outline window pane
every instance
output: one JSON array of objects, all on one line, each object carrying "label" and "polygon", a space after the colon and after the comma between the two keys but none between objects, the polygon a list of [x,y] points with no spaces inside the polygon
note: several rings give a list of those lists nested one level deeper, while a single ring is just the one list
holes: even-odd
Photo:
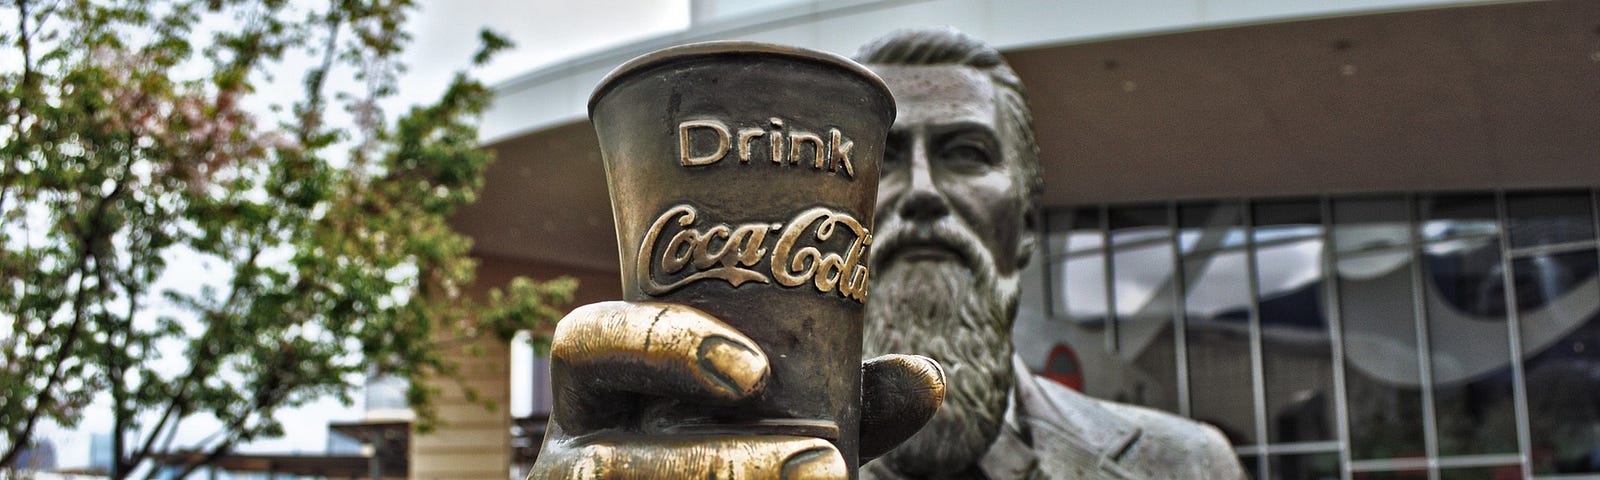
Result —
[{"label": "window pane", "polygon": [[1261,478],[1260,471],[1260,465],[1259,461],[1260,457],[1251,453],[1250,455],[1241,455],[1238,459],[1247,479],[1256,479]]},{"label": "window pane", "polygon": [[1507,194],[1507,210],[1512,247],[1517,248],[1588,240],[1592,240],[1595,234],[1589,194],[1585,191],[1572,192]]},{"label": "window pane", "polygon": [[1525,363],[1524,368],[1535,474],[1600,473],[1600,314],[1600,285],[1595,284],[1595,269],[1600,260],[1593,250],[1560,255],[1522,258],[1514,262],[1520,329]]},{"label": "window pane", "polygon": [[1413,290],[1407,250],[1397,249],[1392,253],[1402,260],[1395,267],[1375,272],[1364,268],[1347,269],[1347,264],[1364,260],[1339,260],[1339,293],[1345,355],[1346,390],[1350,429],[1352,458],[1357,460],[1390,459],[1426,456],[1423,417],[1417,324],[1414,315]]},{"label": "window pane", "polygon": [[1054,315],[1068,319],[1076,324],[1084,326],[1103,327],[1107,312],[1105,254],[1098,208],[1087,207],[1074,210],[1072,215],[1064,216],[1071,221],[1051,224],[1051,229],[1062,229],[1051,236],[1059,249],[1052,260],[1050,278],[1055,285],[1051,308]]},{"label": "window pane", "polygon": [[1180,247],[1183,253],[1242,247],[1245,239],[1243,224],[1242,210],[1237,202],[1208,202],[1183,205],[1179,207],[1180,227]]},{"label": "window pane", "polygon": [[1522,475],[1520,465],[1501,465],[1503,466],[1444,469],[1440,470],[1440,480],[1486,480],[1519,479]]},{"label": "window pane", "polygon": [[1331,347],[1328,326],[1324,313],[1320,206],[1314,201],[1260,203],[1252,207],[1255,226],[1253,232],[1257,254],[1256,266],[1263,359],[1263,375],[1269,423],[1269,443],[1335,440]]},{"label": "window pane", "polygon": [[[1345,365],[1345,378],[1352,458],[1358,461],[1426,457],[1421,387],[1420,362],[1410,245],[1410,231],[1404,198],[1337,200],[1333,205],[1337,279]],[[1392,474],[1360,473],[1357,478],[1394,478]]]},{"label": "window pane", "polygon": [[1321,215],[1318,199],[1306,198],[1308,199],[1286,199],[1255,202],[1252,206],[1252,219],[1254,224],[1258,226],[1281,225],[1308,225],[1313,226],[1321,224]]},{"label": "window pane", "polygon": [[1237,205],[1212,203],[1179,207],[1185,252],[1182,262],[1185,290],[1186,333],[1191,397],[1192,416],[1217,426],[1236,443],[1255,443],[1254,405],[1249,340],[1250,296],[1246,258],[1243,251],[1237,248],[1222,249],[1224,245],[1242,245],[1244,236],[1241,212]]},{"label": "window pane", "polygon": [[1337,252],[1342,253],[1373,250],[1410,244],[1410,227],[1405,198],[1397,197],[1338,199],[1333,201],[1333,223],[1338,225],[1333,234]]},{"label": "window pane", "polygon": [[1050,256],[1060,256],[1070,253],[1068,246],[1068,232],[1079,231],[1097,232],[1100,227],[1098,207],[1083,207],[1075,208],[1053,209],[1046,214],[1047,246]]},{"label": "window pane", "polygon": [[1499,242],[1491,237],[1433,243],[1424,249],[1423,262],[1426,285],[1431,364],[1440,455],[1457,455],[1517,452],[1510,352],[1504,305],[1503,279]]},{"label": "window pane", "polygon": [[1271,460],[1271,474],[1269,478],[1276,480],[1336,480],[1340,478],[1339,455],[1331,452],[1327,453],[1291,455],[1274,455]]},{"label": "window pane", "polygon": [[1435,240],[1490,235],[1497,234],[1497,215],[1494,202],[1494,196],[1490,194],[1442,194],[1422,197],[1418,199],[1419,218],[1422,222],[1422,232],[1424,240]]},{"label": "window pane", "polygon": [[[1533,317],[1535,321],[1547,318],[1550,311],[1573,313],[1573,309],[1590,306],[1588,302],[1577,304],[1574,299],[1587,297],[1575,297],[1575,292],[1593,286],[1585,282],[1594,277],[1600,264],[1584,259],[1593,257],[1593,250],[1554,255],[1542,254],[1517,258],[1513,263],[1514,280],[1516,287],[1516,303],[1519,312],[1544,313]],[[1535,329],[1529,334],[1537,336],[1547,331],[1542,329]],[[1572,320],[1563,324],[1576,324]]]},{"label": "window pane", "polygon": [[1414,470],[1372,471],[1354,472],[1352,478],[1356,480],[1424,480],[1428,478],[1428,471],[1425,469],[1416,469]]},{"label": "window pane", "polygon": [[[1437,295],[1432,299],[1441,302],[1438,306],[1461,318],[1482,322],[1504,324],[1506,311],[1499,241],[1494,238],[1478,238],[1463,240],[1453,240],[1429,244],[1423,250],[1423,261],[1428,290]],[[1430,311],[1436,307],[1430,304]]]},{"label": "window pane", "polygon": [[1118,207],[1109,210],[1113,256],[1114,300],[1118,324],[1116,340],[1117,354],[1134,374],[1123,376],[1115,400],[1149,406],[1169,411],[1178,410],[1175,349],[1172,331],[1175,287],[1172,231],[1168,224],[1168,210],[1165,206]]}]

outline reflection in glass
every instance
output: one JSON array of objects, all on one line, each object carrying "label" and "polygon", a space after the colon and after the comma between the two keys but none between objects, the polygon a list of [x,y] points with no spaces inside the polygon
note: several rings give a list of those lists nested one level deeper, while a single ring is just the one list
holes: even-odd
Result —
[{"label": "reflection in glass", "polygon": [[1259,455],[1239,455],[1239,462],[1246,475],[1246,478],[1252,480],[1261,478],[1259,470]]},{"label": "reflection in glass", "polygon": [[1481,236],[1491,236],[1498,233],[1496,208],[1493,194],[1439,194],[1418,198],[1418,211],[1422,234],[1424,241]]},{"label": "reflection in glass", "polygon": [[[1423,404],[1411,266],[1410,230],[1404,198],[1334,200],[1332,237],[1340,250],[1336,262],[1340,315],[1344,345],[1346,399],[1349,419],[1351,457],[1356,460],[1419,458],[1426,457]],[[1388,474],[1357,473],[1356,478],[1395,478]]]},{"label": "reflection in glass", "polygon": [[1439,454],[1444,456],[1504,453],[1516,453],[1518,448],[1514,409],[1511,370],[1507,367],[1475,381],[1454,385],[1436,385],[1434,394],[1438,433]]},{"label": "reflection in glass", "polygon": [[1115,342],[1118,355],[1133,368],[1132,374],[1123,376],[1124,384],[1115,400],[1149,406],[1169,411],[1178,411],[1176,360],[1172,331],[1175,285],[1172,231],[1168,223],[1168,209],[1163,206],[1116,207],[1107,211],[1112,247],[1112,274],[1117,325]]},{"label": "reflection in glass", "polygon": [[1513,464],[1500,466],[1445,469],[1440,470],[1440,480],[1491,480],[1514,479],[1522,478],[1520,465]]},{"label": "reflection in glass", "polygon": [[1082,207],[1069,209],[1053,210],[1046,214],[1047,241],[1048,253],[1052,256],[1058,257],[1081,250],[1086,245],[1074,245],[1078,250],[1068,248],[1068,237],[1067,232],[1095,233],[1097,238],[1100,225],[1097,207]]},{"label": "reflection in glass", "polygon": [[1274,455],[1271,459],[1271,474],[1269,478],[1276,480],[1335,480],[1340,478],[1339,456],[1336,452],[1325,453],[1290,455]]},{"label": "reflection in glass", "polygon": [[[1140,330],[1139,322],[1171,323],[1173,264],[1171,232],[1167,225],[1164,209],[1157,207],[1110,209],[1113,275],[1116,312],[1121,324],[1125,324],[1134,330]],[[1139,339],[1119,339],[1119,350],[1137,346],[1143,341]]]},{"label": "reflection in glass", "polygon": [[1528,402],[1534,474],[1600,473],[1600,315],[1595,314],[1600,302],[1600,284],[1596,284],[1595,269],[1600,262],[1593,250],[1558,255],[1521,258],[1513,261],[1524,358],[1524,375]]},{"label": "reflection in glass", "polygon": [[1265,202],[1252,206],[1254,244],[1257,251],[1258,314],[1262,332],[1263,372],[1270,443],[1335,440],[1335,403],[1332,378],[1331,341],[1324,311],[1320,206],[1316,201]]},{"label": "reflection in glass", "polygon": [[1097,208],[1089,207],[1072,210],[1070,214],[1052,215],[1050,222],[1050,242],[1059,249],[1049,265],[1055,292],[1051,297],[1051,310],[1054,315],[1065,317],[1080,325],[1104,326],[1107,310],[1105,261],[1100,216]]},{"label": "reflection in glass", "polygon": [[[1248,325],[1248,284],[1238,280],[1247,274],[1244,255],[1237,254],[1202,254],[1184,257],[1183,264],[1189,288],[1199,293],[1198,285],[1206,285],[1207,298],[1214,305],[1205,305],[1192,296],[1186,302],[1187,318],[1186,333],[1192,414],[1195,418],[1214,423],[1235,440],[1251,443],[1255,441],[1251,367]],[[1240,308],[1216,309],[1215,303],[1236,303]]]},{"label": "reflection in glass", "polygon": [[1504,308],[1503,276],[1500,264],[1500,246],[1497,240],[1471,239],[1432,244],[1424,249],[1423,263],[1427,306],[1427,316],[1439,455],[1515,453],[1518,449],[1513,396],[1510,348]]},{"label": "reflection in glass", "polygon": [[1063,233],[1072,230],[1076,209],[1049,209],[1042,215],[1045,229],[1045,241],[1043,245],[1046,249],[1045,253],[1047,257],[1052,258],[1062,256],[1066,253],[1065,240],[1067,236]]},{"label": "reflection in glass", "polygon": [[[1588,282],[1595,274],[1600,265],[1592,261],[1583,261],[1583,257],[1593,256],[1592,251],[1553,255],[1543,254],[1524,256],[1515,260],[1513,269],[1516,292],[1516,304],[1519,312],[1529,312],[1538,314],[1549,311],[1572,312],[1575,308],[1587,312],[1594,302],[1585,302],[1590,296],[1575,297],[1573,290],[1588,286]],[[1529,333],[1536,336],[1547,329],[1535,329]],[[1542,321],[1548,314],[1533,317],[1534,322]]]},{"label": "reflection in glass", "polygon": [[1428,471],[1425,469],[1417,469],[1413,470],[1376,471],[1360,472],[1352,472],[1352,480],[1419,480],[1428,478]]},{"label": "reflection in glass", "polygon": [[[1352,458],[1357,460],[1425,457],[1424,418],[1412,285],[1409,268],[1397,268],[1376,277],[1345,275],[1344,263],[1361,259],[1340,259],[1339,297],[1343,331],[1347,402]],[[1395,254],[1404,256],[1408,253],[1400,248]]]},{"label": "reflection in glass", "polygon": [[1180,237],[1180,249],[1186,255],[1192,252],[1242,247],[1245,239],[1243,224],[1243,212],[1238,202],[1208,202],[1179,205]]},{"label": "reflection in glass", "polygon": [[1186,346],[1191,393],[1191,413],[1193,417],[1214,424],[1236,444],[1255,443],[1256,437],[1248,323],[1252,314],[1248,278],[1249,273],[1244,252],[1238,249],[1218,251],[1229,237],[1243,237],[1242,215],[1237,203],[1182,205],[1179,210],[1180,227],[1187,241],[1181,261],[1185,284]]},{"label": "reflection in glass", "polygon": [[1506,198],[1510,240],[1512,248],[1518,248],[1590,240],[1594,239],[1595,231],[1591,200],[1588,191],[1551,192],[1508,194]]},{"label": "reflection in glass", "polygon": [[[1062,209],[1047,216],[1052,315],[1076,320],[1075,328],[1092,336],[1079,353],[1111,367],[1119,384],[1100,391],[1108,398],[1173,410],[1179,402],[1178,372],[1187,374],[1189,415],[1213,424],[1246,452],[1272,451],[1269,463],[1254,455],[1242,457],[1253,478],[1338,478],[1338,453],[1299,453],[1343,444],[1348,449],[1352,479],[1428,479],[1427,464],[1439,461],[1435,479],[1521,478],[1520,464],[1462,467],[1525,457],[1538,477],[1600,474],[1600,258],[1595,247],[1594,203],[1589,191],[1550,192],[1341,197],[1329,199],[1327,219],[1318,200],[1223,201]],[[1343,398],[1333,388],[1334,347],[1343,353]],[[1252,372],[1252,330],[1260,332],[1261,367]],[[1348,430],[1342,436],[1335,418],[1342,400]],[[1530,448],[1520,450],[1518,428],[1525,428]],[[1526,416],[1518,416],[1518,393],[1525,393]],[[1335,322],[1343,345],[1331,342]],[[1265,405],[1255,404],[1257,388],[1264,394]],[[1429,438],[1435,440],[1436,457],[1430,458]]]},{"label": "reflection in glass", "polygon": [[[1123,325],[1132,322],[1153,321],[1163,324],[1171,323],[1173,284],[1173,252],[1171,239],[1165,235],[1148,241],[1124,242],[1127,238],[1123,233],[1144,233],[1138,230],[1113,233],[1113,270],[1116,312]],[[1166,234],[1166,227],[1161,227],[1162,232]]]},{"label": "reflection in glass", "polygon": [[1333,241],[1341,258],[1348,253],[1386,249],[1410,244],[1410,222],[1405,198],[1397,197],[1336,199],[1332,201],[1333,221],[1337,226],[1333,233]]},{"label": "reflection in glass", "polygon": [[1504,283],[1499,240],[1492,238],[1477,238],[1433,243],[1423,247],[1423,262],[1430,293],[1437,293],[1437,300],[1450,310],[1449,314],[1459,318],[1503,325],[1506,319]]}]

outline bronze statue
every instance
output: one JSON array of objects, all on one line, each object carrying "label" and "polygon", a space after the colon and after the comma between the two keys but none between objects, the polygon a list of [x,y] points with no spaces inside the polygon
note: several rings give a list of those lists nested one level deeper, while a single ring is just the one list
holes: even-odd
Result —
[{"label": "bronze statue", "polygon": [[870,273],[867,261],[885,138],[896,112],[888,89],[877,76],[851,60],[822,52],[747,42],[710,42],[663,49],[627,62],[602,81],[591,98],[590,116],[600,140],[619,238],[624,301],[581,307],[559,323],[552,346],[554,409],[533,478],[857,478],[858,460],[878,455],[916,431],[943,399],[943,374],[935,363],[923,357],[891,355],[861,364],[863,319]]},{"label": "bronze statue", "polygon": [[888,140],[878,199],[877,237],[872,258],[873,279],[865,337],[867,353],[908,352],[930,356],[946,368],[949,386],[945,403],[926,427],[901,446],[863,468],[863,478],[1074,479],[1078,478],[1219,479],[1244,478],[1236,457],[1222,435],[1212,427],[1161,411],[1093,399],[1029,373],[1012,351],[1010,334],[1018,303],[1018,273],[1030,260],[1035,249],[1035,203],[1041,184],[1030,114],[1020,80],[997,52],[971,36],[948,28],[896,31],[864,46],[856,58],[881,76],[892,90],[900,112]]},{"label": "bronze statue", "polygon": [[[1093,399],[1031,375],[1012,352],[1010,329],[1018,306],[1018,273],[1034,256],[1036,201],[1040,180],[1030,115],[1019,80],[995,50],[951,28],[897,31],[865,46],[857,58],[882,77],[894,95],[899,110],[885,146],[870,267],[872,274],[865,318],[865,355],[904,352],[929,356],[886,355],[862,364],[861,478],[1064,479],[1087,478],[1244,478],[1230,446],[1214,428],[1164,412]],[[558,326],[551,367],[556,378],[609,378],[556,385],[556,407],[543,452],[530,478],[847,478],[843,457],[825,440],[798,436],[746,435],[639,435],[595,425],[617,425],[620,418],[637,418],[640,395],[725,405],[759,391],[769,367],[757,344],[708,314],[680,306],[621,302],[593,305],[574,311]],[[711,337],[732,339],[749,355],[696,356],[696,344]],[[703,364],[741,379],[738,389],[707,389]],[[680,342],[645,353],[643,329],[665,329]],[[619,386],[616,379],[650,379]]]}]

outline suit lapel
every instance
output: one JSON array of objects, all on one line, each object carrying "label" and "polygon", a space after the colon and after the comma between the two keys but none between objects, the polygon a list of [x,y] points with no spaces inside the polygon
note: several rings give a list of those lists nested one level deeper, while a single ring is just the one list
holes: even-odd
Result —
[{"label": "suit lapel", "polygon": [[[1103,407],[1095,400],[1065,387],[1041,382],[1027,368],[1019,358],[1014,356],[1013,362],[1016,378],[1011,407],[1016,416],[1017,440],[1028,445],[1038,459],[1039,470],[1051,478],[1098,478],[1117,479],[1136,478],[1116,462],[1141,433],[1138,427]],[[995,456],[997,448],[1013,448],[998,441],[988,454]]]}]

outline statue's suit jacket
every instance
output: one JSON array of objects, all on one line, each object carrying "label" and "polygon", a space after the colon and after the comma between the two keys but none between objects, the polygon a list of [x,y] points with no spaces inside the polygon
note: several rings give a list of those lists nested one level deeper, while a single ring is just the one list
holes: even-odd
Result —
[{"label": "statue's suit jacket", "polygon": [[991,480],[1034,479],[1185,479],[1228,480],[1245,478],[1237,458],[1225,438],[1214,427],[1165,412],[1092,398],[1048,380],[1033,375],[1017,357],[1013,361],[1017,377],[1005,426],[981,462],[981,468]]}]

